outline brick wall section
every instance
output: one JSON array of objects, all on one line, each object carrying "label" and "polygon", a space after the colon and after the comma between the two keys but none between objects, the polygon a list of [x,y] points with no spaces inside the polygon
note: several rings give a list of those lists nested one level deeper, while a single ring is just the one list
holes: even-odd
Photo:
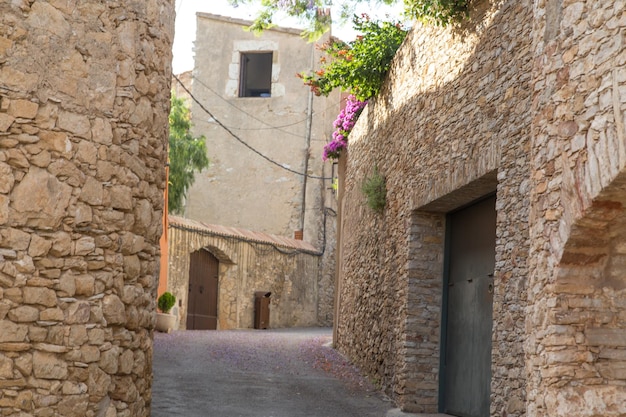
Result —
[{"label": "brick wall section", "polygon": [[85,417],[144,416],[150,415],[152,340],[164,184],[164,171],[173,30],[173,0],[135,2],[67,1],[17,1],[0,3],[0,388],[0,415]]},{"label": "brick wall section", "polygon": [[533,73],[533,118],[531,238],[533,258],[530,264],[529,307],[527,327],[534,330],[526,345],[529,369],[529,416],[620,416],[626,414],[626,352],[625,327],[624,228],[626,222],[625,203],[626,132],[624,128],[626,105],[626,1],[560,1],[536,1],[536,14],[533,35],[536,46]]},{"label": "brick wall section", "polygon": [[[530,1],[476,1],[471,21],[461,28],[417,27],[411,32],[397,56],[389,79],[380,97],[368,105],[351,136],[342,206],[342,258],[337,346],[376,379],[404,410],[431,413],[437,411],[439,390],[439,352],[445,219],[445,213],[497,190],[497,261],[495,277],[493,352],[492,415],[523,416],[525,407],[524,360],[522,347],[525,331],[524,313],[526,302],[525,283],[528,236],[530,116],[531,44],[532,10]],[[387,178],[387,204],[381,216],[366,207],[360,188],[362,181],[371,174],[374,164]]]}]

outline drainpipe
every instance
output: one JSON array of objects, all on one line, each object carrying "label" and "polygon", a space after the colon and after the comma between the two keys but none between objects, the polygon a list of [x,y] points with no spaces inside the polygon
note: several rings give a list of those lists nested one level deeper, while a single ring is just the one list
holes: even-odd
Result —
[{"label": "drainpipe", "polygon": [[[306,131],[306,143],[304,159],[302,194],[302,199],[300,221],[300,226],[299,230],[303,232],[305,224],[306,199],[306,195],[308,179],[307,175],[309,163],[310,149],[312,130],[313,100],[313,93],[310,89],[308,96]],[[315,58],[315,47],[311,46],[311,59],[310,66],[312,72],[314,68]]]}]

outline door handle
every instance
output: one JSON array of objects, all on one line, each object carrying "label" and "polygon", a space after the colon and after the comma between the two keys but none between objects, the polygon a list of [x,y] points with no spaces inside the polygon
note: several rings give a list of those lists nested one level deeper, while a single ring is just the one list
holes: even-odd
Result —
[{"label": "door handle", "polygon": [[199,288],[199,293],[202,294],[204,289],[203,285],[202,287],[201,285]]}]

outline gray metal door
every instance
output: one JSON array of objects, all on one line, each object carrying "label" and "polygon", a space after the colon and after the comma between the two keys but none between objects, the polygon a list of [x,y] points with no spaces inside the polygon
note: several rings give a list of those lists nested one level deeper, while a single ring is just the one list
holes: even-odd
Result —
[{"label": "gray metal door", "polygon": [[493,276],[495,264],[496,216],[495,195],[449,215],[447,224],[448,232],[447,281],[445,287],[447,294],[444,298],[444,338],[445,353],[442,357],[442,411],[448,414],[465,417],[488,417],[490,412],[491,352],[492,330]]}]

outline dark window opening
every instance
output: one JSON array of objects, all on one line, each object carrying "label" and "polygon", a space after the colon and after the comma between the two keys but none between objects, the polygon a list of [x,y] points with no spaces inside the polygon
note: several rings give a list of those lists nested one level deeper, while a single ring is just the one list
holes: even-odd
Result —
[{"label": "dark window opening", "polygon": [[262,53],[241,53],[241,68],[239,92],[239,97],[271,97],[271,81],[273,56],[272,52],[264,52]]}]

